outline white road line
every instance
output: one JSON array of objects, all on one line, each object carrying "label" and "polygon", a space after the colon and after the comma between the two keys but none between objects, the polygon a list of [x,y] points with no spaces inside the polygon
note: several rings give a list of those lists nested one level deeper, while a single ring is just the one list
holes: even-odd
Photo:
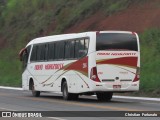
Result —
[{"label": "white road line", "polygon": [[159,101],[160,103],[160,98],[153,98],[143,97],[139,97],[125,96],[113,96],[113,98],[117,98],[128,99],[140,100],[153,101]]},{"label": "white road line", "polygon": [[[154,98],[144,97],[140,97],[126,96],[119,96],[115,95],[114,97],[113,95],[113,98],[117,98],[126,99],[141,100],[148,101],[156,101],[160,102],[160,98]],[[22,88],[12,87],[10,87],[0,86],[1,89],[5,89],[18,90],[24,90]],[[61,94],[62,93],[56,92],[57,94]]]},{"label": "white road line", "polygon": [[1,89],[5,89],[18,90],[24,90],[22,88],[14,87],[10,87],[0,86]]},{"label": "white road line", "polygon": [[66,120],[68,119],[64,119],[56,117],[46,117],[49,118],[56,120]]}]

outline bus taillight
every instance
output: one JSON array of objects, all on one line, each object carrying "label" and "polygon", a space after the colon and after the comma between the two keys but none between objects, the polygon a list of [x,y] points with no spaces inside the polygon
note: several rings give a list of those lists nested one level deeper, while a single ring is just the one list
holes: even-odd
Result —
[{"label": "bus taillight", "polygon": [[96,82],[100,82],[100,81],[97,74],[97,69],[98,68],[94,67],[91,69],[90,78],[91,79]]}]

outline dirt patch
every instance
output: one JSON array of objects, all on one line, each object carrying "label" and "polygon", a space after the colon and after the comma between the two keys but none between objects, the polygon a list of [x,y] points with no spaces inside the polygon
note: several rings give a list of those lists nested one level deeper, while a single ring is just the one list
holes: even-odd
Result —
[{"label": "dirt patch", "polygon": [[107,16],[101,11],[96,12],[95,14],[91,16],[79,23],[77,23],[65,31],[65,33],[75,32],[101,30],[121,30],[134,31],[139,33],[145,30],[146,29],[154,27],[160,27],[160,21],[159,23],[160,17],[160,0],[150,0],[143,4],[137,3],[134,4],[129,6],[130,7],[126,9],[114,14],[110,16]]},{"label": "dirt patch", "polygon": [[52,21],[48,27],[47,30],[44,31],[43,35],[45,36],[51,33],[54,33],[52,32],[56,29],[57,25],[57,21],[56,20],[52,20]]},{"label": "dirt patch", "polygon": [[106,18],[105,17],[104,13],[103,13],[100,11],[97,12],[93,15],[79,23],[77,23],[65,31],[65,33],[75,32],[79,32],[89,30],[98,30],[98,23],[102,21],[102,20]]}]

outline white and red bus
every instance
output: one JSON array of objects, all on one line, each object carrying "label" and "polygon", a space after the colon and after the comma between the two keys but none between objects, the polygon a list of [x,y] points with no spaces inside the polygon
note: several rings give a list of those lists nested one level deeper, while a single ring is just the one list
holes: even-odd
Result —
[{"label": "white and red bus", "polygon": [[64,100],[77,99],[79,95],[89,95],[96,94],[99,101],[100,100],[111,100],[113,93],[118,92],[124,92],[139,91],[140,56],[140,52],[139,41],[138,35],[134,32],[122,31],[96,31],[94,32],[90,32],[67,34],[57,35],[37,38],[29,42],[25,48],[21,50],[19,54],[20,58],[23,63],[22,86],[24,90],[32,90],[32,94],[37,97],[40,96],[40,92],[62,92]]}]

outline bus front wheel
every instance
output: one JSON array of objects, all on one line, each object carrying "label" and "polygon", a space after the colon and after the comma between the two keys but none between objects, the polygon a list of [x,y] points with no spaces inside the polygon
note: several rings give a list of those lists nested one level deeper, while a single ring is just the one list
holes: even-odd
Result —
[{"label": "bus front wheel", "polygon": [[32,83],[32,90],[31,88],[32,92],[32,95],[35,97],[39,97],[40,95],[40,91],[36,91],[34,85],[33,81]]}]

